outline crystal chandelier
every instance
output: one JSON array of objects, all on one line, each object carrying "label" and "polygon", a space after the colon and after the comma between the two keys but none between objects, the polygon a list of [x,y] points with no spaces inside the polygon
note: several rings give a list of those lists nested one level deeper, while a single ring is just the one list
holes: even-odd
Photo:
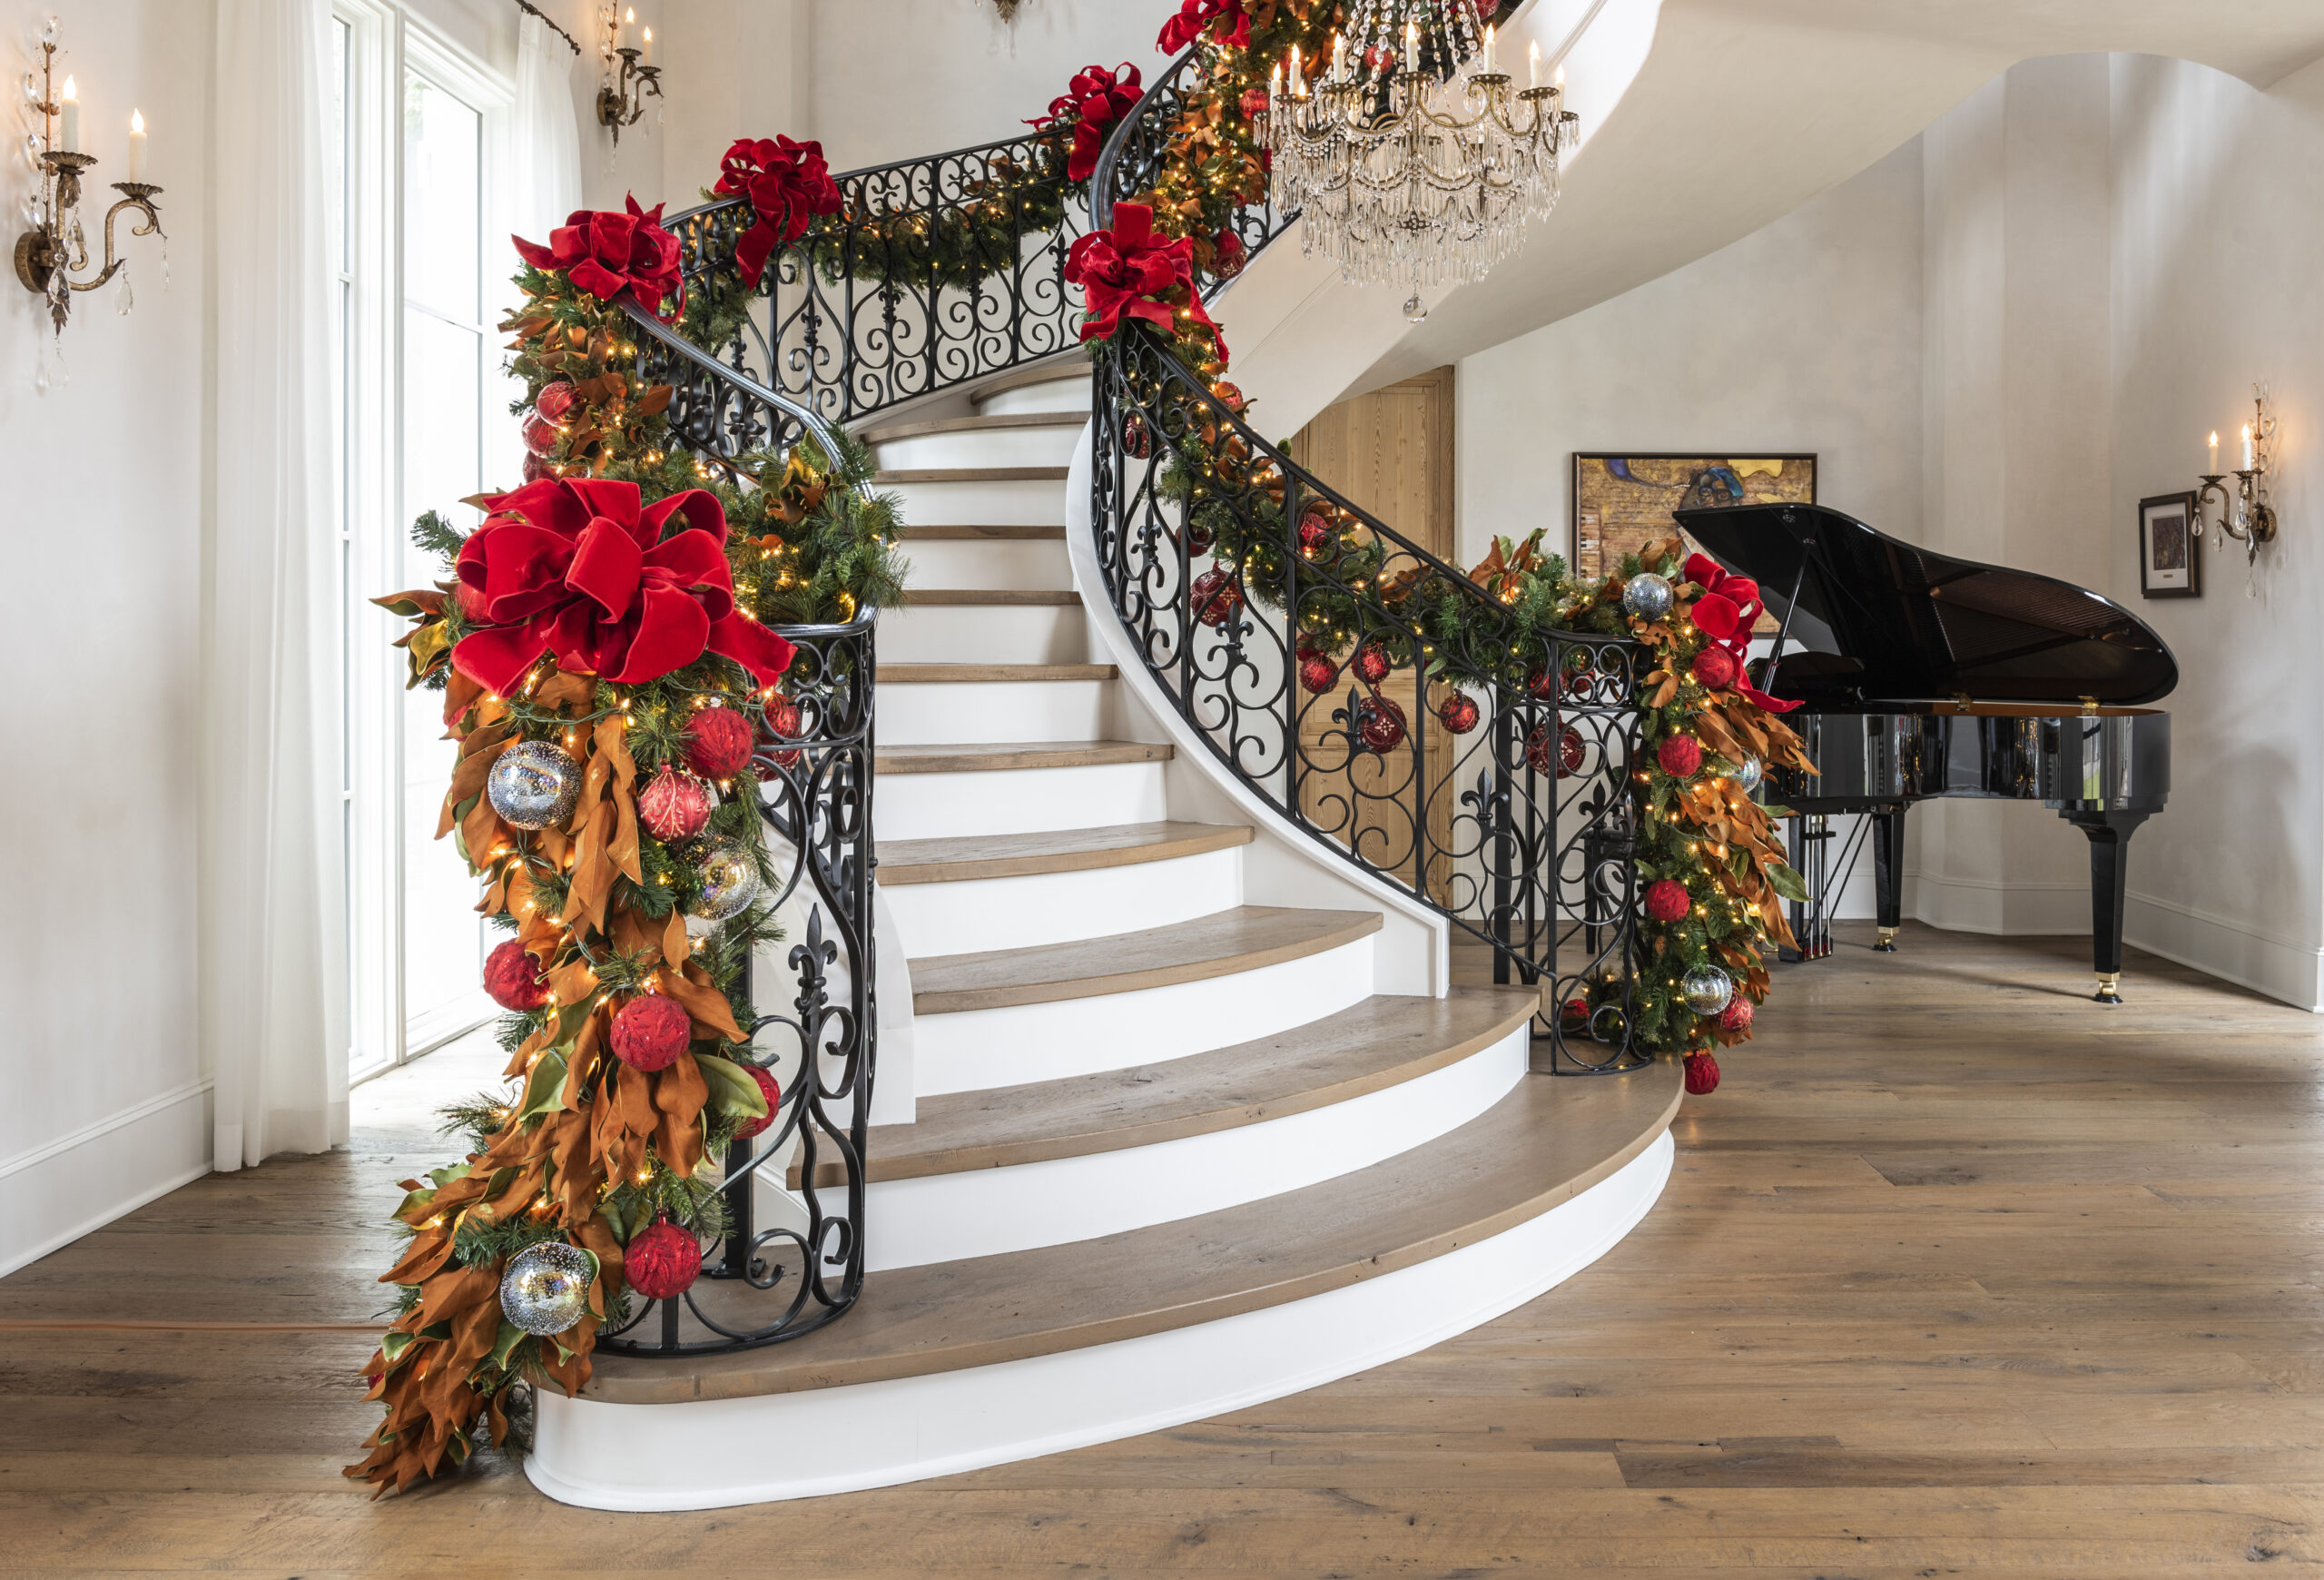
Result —
[{"label": "crystal chandelier", "polygon": [[1538,45],[1531,52],[1526,90],[1498,68],[1493,30],[1479,26],[1474,0],[1357,0],[1348,30],[1334,41],[1333,59],[1318,78],[1296,53],[1275,69],[1265,139],[1272,156],[1272,200],[1279,210],[1303,212],[1305,247],[1336,260],[1349,283],[1395,283],[1413,287],[1406,315],[1423,318],[1419,288],[1480,280],[1521,245],[1528,220],[1549,213],[1558,198],[1560,157],[1579,118],[1563,107],[1561,84],[1541,84]]}]

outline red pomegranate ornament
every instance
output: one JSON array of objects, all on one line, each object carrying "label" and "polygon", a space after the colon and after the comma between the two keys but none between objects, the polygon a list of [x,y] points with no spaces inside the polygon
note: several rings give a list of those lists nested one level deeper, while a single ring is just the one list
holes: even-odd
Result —
[{"label": "red pomegranate ornament", "polygon": [[1722,1030],[1731,1034],[1748,1033],[1751,1029],[1755,1017],[1755,1007],[1749,998],[1738,991],[1730,1000],[1719,1016],[1719,1024]]},{"label": "red pomegranate ornament", "polygon": [[1404,740],[1407,731],[1407,721],[1400,706],[1389,698],[1374,695],[1361,700],[1355,711],[1354,728],[1364,746],[1376,754],[1384,755],[1397,748]]},{"label": "red pomegranate ornament", "polygon": [[1201,624],[1215,628],[1223,628],[1236,617],[1243,604],[1243,590],[1224,568],[1214,567],[1196,578],[1188,591],[1195,618]]},{"label": "red pomegranate ornament", "polygon": [[615,1055],[632,1067],[644,1071],[660,1071],[674,1064],[691,1041],[691,1016],[675,1000],[652,993],[633,997],[615,1013],[610,1040]]},{"label": "red pomegranate ornament", "polygon": [[633,1290],[649,1299],[673,1299],[686,1293],[699,1275],[702,1265],[701,1246],[694,1234],[658,1214],[655,1222],[632,1238],[623,1252],[623,1278]]},{"label": "red pomegranate ornament", "polygon": [[638,795],[636,805],[640,820],[655,838],[668,844],[692,838],[706,825],[714,804],[711,788],[701,777],[665,765]]},{"label": "red pomegranate ornament", "polygon": [[1689,778],[1700,769],[1702,754],[1699,743],[1691,736],[1681,734],[1666,737],[1657,749],[1656,760],[1662,771],[1677,778]]},{"label": "red pomegranate ornament", "polygon": [[539,417],[551,422],[561,421],[576,402],[576,388],[569,381],[559,380],[545,385],[535,400],[535,410]]},{"label": "red pomegranate ornament", "polygon": [[1691,664],[1692,676],[1705,687],[1714,690],[1725,688],[1736,679],[1739,667],[1733,655],[1722,647],[1709,647],[1699,653]]},{"label": "red pomegranate ornament", "polygon": [[483,972],[483,984],[488,995],[504,1009],[527,1012],[548,1002],[549,990],[534,957],[518,941],[511,939],[497,945],[487,956]]},{"label": "red pomegranate ornament", "polygon": [[1444,728],[1455,736],[1465,735],[1474,728],[1480,720],[1480,709],[1475,700],[1465,693],[1454,692],[1444,698],[1438,707],[1438,716]]},{"label": "red pomegranate ornament", "polygon": [[775,1121],[782,1101],[779,1086],[774,1078],[768,1071],[755,1064],[745,1062],[742,1065],[743,1070],[755,1081],[765,1100],[767,1112],[748,1121],[735,1131],[735,1140],[749,1140],[765,1131]]},{"label": "red pomegranate ornament", "polygon": [[1384,645],[1376,642],[1365,644],[1355,655],[1353,667],[1356,676],[1367,685],[1376,686],[1384,681],[1392,668],[1392,661]]},{"label": "red pomegranate ornament", "polygon": [[1660,923],[1674,923],[1683,920],[1691,910],[1691,897],[1684,884],[1667,878],[1651,883],[1643,898],[1644,909],[1649,919]]},{"label": "red pomegranate ornament", "polygon": [[[803,733],[801,710],[795,701],[779,692],[765,698],[763,709],[768,733],[776,742],[800,739]],[[784,769],[795,767],[802,759],[803,753],[795,748],[774,751],[772,755],[774,767]],[[763,768],[759,774],[763,779],[770,776],[770,771]]]},{"label": "red pomegranate ornament", "polygon": [[1339,672],[1338,666],[1327,657],[1317,653],[1312,653],[1299,659],[1298,671],[1300,685],[1312,695],[1321,695],[1330,690],[1335,685]]},{"label": "red pomegranate ornament", "polygon": [[1684,1088],[1689,1095],[1703,1096],[1714,1092],[1719,1083],[1719,1070],[1714,1056],[1708,1050],[1687,1053],[1684,1059]]},{"label": "red pomegranate ornament", "polygon": [[1122,448],[1128,457],[1134,459],[1146,459],[1151,453],[1151,439],[1145,419],[1141,414],[1133,412],[1125,419],[1122,428]]},{"label": "red pomegranate ornament", "polygon": [[684,736],[686,765],[696,773],[714,781],[730,780],[748,767],[753,748],[752,726],[741,712],[721,706],[702,709],[688,725]]}]

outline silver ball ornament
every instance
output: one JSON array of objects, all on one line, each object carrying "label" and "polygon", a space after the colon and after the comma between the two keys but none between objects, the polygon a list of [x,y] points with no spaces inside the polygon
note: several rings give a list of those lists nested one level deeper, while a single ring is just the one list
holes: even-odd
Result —
[{"label": "silver ball ornament", "polygon": [[499,1287],[499,1297],[503,1313],[510,1322],[527,1333],[544,1337],[570,1330],[587,1312],[587,1289],[599,1270],[596,1256],[585,1249],[561,1241],[548,1241],[529,1248],[510,1260]]},{"label": "silver ball ornament", "polygon": [[556,744],[545,741],[526,741],[509,748],[497,760],[487,776],[487,794],[495,812],[509,825],[523,830],[536,830],[564,822],[575,808],[584,775],[577,760]]},{"label": "silver ball ornament", "polygon": [[1756,792],[1763,782],[1764,769],[1761,761],[1756,757],[1747,757],[1728,776],[1737,788],[1748,795]]},{"label": "silver ball ornament", "polygon": [[703,920],[720,923],[743,912],[758,895],[760,885],[758,871],[750,853],[740,844],[722,840],[709,846],[699,858],[696,869],[702,880],[702,897],[690,913]]},{"label": "silver ball ornament", "polygon": [[1641,573],[1627,581],[1623,593],[1623,605],[1631,616],[1649,620],[1658,619],[1669,612],[1673,604],[1675,595],[1670,583],[1661,576],[1651,573]]},{"label": "silver ball ornament", "polygon": [[1681,993],[1689,1009],[1700,1015],[1714,1015],[1724,1010],[1733,995],[1734,988],[1733,980],[1727,973],[1707,965],[1689,972],[1680,984]]}]

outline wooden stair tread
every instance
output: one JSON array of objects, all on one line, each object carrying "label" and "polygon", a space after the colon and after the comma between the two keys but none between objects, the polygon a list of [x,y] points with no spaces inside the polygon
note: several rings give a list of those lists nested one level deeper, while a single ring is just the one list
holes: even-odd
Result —
[{"label": "wooden stair tread", "polygon": [[881,684],[1041,683],[1112,680],[1119,676],[1116,666],[1098,664],[1068,665],[943,663],[891,663],[881,664],[877,674]]},{"label": "wooden stair tread", "polygon": [[1070,589],[1007,588],[933,589],[913,588],[905,591],[900,607],[1077,607],[1081,601],[1078,593]]},{"label": "wooden stair tread", "polygon": [[1045,383],[1091,379],[1093,370],[1087,356],[1076,352],[1061,356],[1056,360],[1039,363],[1000,375],[978,386],[970,395],[971,404],[980,407],[986,400],[1010,390]]},{"label": "wooden stair tread", "polygon": [[971,772],[1116,765],[1169,760],[1175,750],[1169,744],[1115,741],[1094,741],[1078,743],[1013,743],[983,745],[901,744],[880,746],[875,760],[875,773],[884,775]]},{"label": "wooden stair tread", "polygon": [[[1454,1131],[1384,1161],[1320,1184],[1193,1218],[1069,1244],[868,1274],[859,1304],[842,1319],[791,1342],[743,1353],[663,1361],[598,1355],[584,1397],[608,1402],[650,1404],[751,1397],[931,1374],[1054,1353],[1187,1327],[1302,1299],[1423,1263],[1530,1220],[1610,1176],[1645,1150],[1667,1128],[1682,1095],[1677,1061],[1664,1061],[1630,1076],[1584,1081],[1531,1073],[1491,1110]],[[693,1294],[714,1317],[737,1326],[764,1320],[767,1296],[704,1279]]]},{"label": "wooden stair tread", "polygon": [[[1457,988],[1443,998],[1379,995],[1300,1027],[1217,1051],[1150,1065],[1005,1088],[919,1098],[915,1123],[873,1128],[866,1157],[870,1180],[900,1180],[1093,1154],[1220,1131],[1326,1107],[1410,1081],[1477,1053],[1523,1026],[1539,1004],[1537,990]],[[825,1163],[819,1184],[843,1184],[834,1164]]]},{"label": "wooden stair tread", "polygon": [[877,472],[871,480],[874,486],[961,482],[1065,481],[1070,473],[1067,467],[1006,466],[1001,467],[911,469]]},{"label": "wooden stair tread", "polygon": [[923,1015],[1059,1002],[1213,979],[1314,955],[1377,933],[1384,923],[1380,913],[1243,905],[1187,922],[1068,943],[916,959],[910,963],[915,1013]]},{"label": "wooden stair tread", "polygon": [[862,441],[872,444],[946,434],[1031,429],[1078,427],[1088,421],[1088,411],[1056,411],[947,419],[899,424],[872,430],[857,435]]},{"label": "wooden stair tread", "polygon": [[[878,881],[888,886],[1111,868],[1176,858],[1249,844],[1254,835],[1251,827],[1185,822],[1155,822],[1082,829],[879,842]],[[885,684],[890,671],[883,667],[880,676]]]},{"label": "wooden stair tread", "polygon": [[990,525],[906,525],[900,529],[901,541],[1064,541],[1065,528],[1061,526]]}]

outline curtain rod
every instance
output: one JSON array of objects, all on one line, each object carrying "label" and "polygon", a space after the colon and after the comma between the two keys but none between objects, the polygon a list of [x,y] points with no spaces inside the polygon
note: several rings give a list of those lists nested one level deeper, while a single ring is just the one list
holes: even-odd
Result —
[{"label": "curtain rod", "polygon": [[580,45],[576,40],[530,0],[513,0],[519,10],[537,17],[555,33],[566,41],[576,56],[582,53]]}]

